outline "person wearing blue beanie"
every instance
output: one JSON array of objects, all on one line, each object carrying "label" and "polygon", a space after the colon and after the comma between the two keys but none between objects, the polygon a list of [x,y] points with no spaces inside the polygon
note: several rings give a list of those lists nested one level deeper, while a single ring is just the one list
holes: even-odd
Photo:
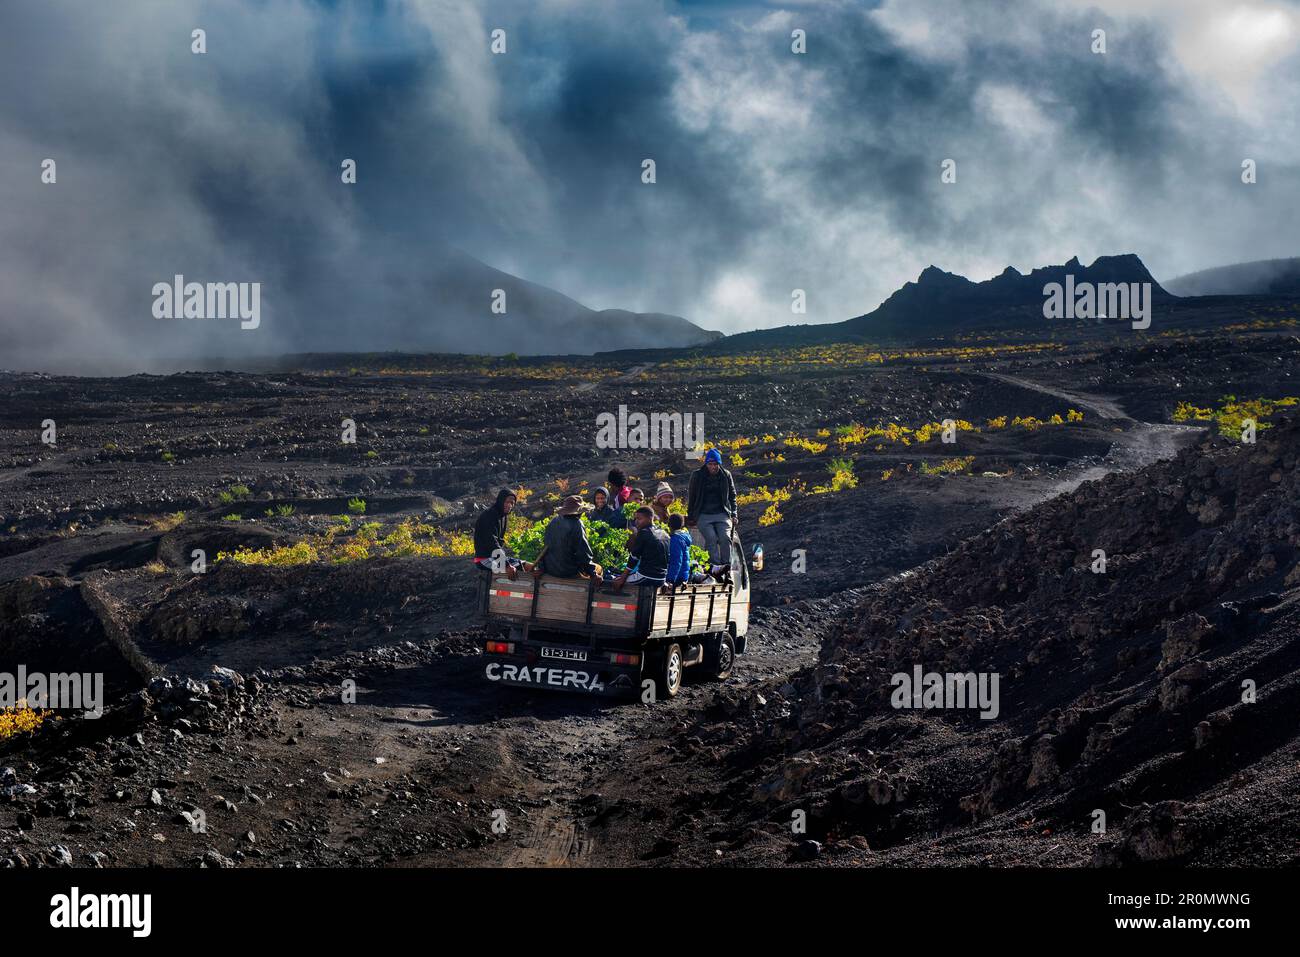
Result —
[{"label": "person wearing blue beanie", "polygon": [[731,473],[722,466],[722,457],[718,448],[711,448],[705,453],[704,465],[691,474],[687,500],[687,527],[697,527],[709,552],[712,566],[709,572],[716,577],[729,582],[732,558],[731,539],[732,530],[738,523],[735,486]]}]

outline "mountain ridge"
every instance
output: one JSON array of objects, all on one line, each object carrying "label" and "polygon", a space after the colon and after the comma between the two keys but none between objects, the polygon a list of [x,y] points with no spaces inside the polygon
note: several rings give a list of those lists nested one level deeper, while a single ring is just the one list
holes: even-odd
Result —
[{"label": "mountain ridge", "polygon": [[1015,328],[1043,322],[1044,285],[1055,282],[1064,284],[1068,275],[1076,283],[1150,283],[1153,301],[1164,302],[1174,299],[1153,276],[1135,253],[1101,256],[1085,267],[1075,256],[1063,264],[1038,267],[1025,274],[1010,266],[993,278],[977,282],[929,264],[915,280],[905,283],[872,311],[840,322],[814,325],[789,325],[737,334],[712,343],[711,348],[727,350],[738,346],[747,348],[780,345],[812,345],[842,342],[931,338],[981,329]]},{"label": "mountain ridge", "polygon": [[[465,351],[462,331],[454,327],[461,322],[481,322],[490,332],[477,352],[485,354],[529,353],[589,355],[598,352],[661,346],[670,348],[703,345],[722,338],[722,333],[702,328],[682,317],[658,312],[640,313],[618,308],[596,310],[551,288],[493,267],[462,251],[448,247],[431,275],[411,291],[417,300],[431,302],[439,321],[431,326],[423,313],[398,317],[394,346],[408,352],[433,347],[433,351]],[[498,290],[504,292],[504,313],[496,314],[490,309]],[[454,344],[455,349],[437,348]]]}]

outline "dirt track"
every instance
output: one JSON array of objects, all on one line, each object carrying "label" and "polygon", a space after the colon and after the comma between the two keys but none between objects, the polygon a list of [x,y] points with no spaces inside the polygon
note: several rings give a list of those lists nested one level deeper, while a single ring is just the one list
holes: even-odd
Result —
[{"label": "dirt track", "polygon": [[[546,802],[520,845],[501,856],[498,845],[490,845],[470,854],[467,863],[483,865],[578,866],[616,865],[665,857],[677,849],[639,839],[631,827],[615,835],[607,820],[611,794],[625,799],[643,792],[643,782],[637,780],[638,771],[657,759],[673,761],[673,749],[662,742],[682,727],[679,712],[694,713],[709,705],[712,685],[693,686],[678,700],[651,710],[637,705],[597,709],[577,722],[562,710],[558,721],[542,730],[551,758],[544,771],[553,780],[539,796]],[[1019,507],[1027,507],[1120,468],[1137,468],[1174,454],[1201,434],[1196,428],[1135,422],[1113,401],[1059,390],[1007,375],[996,375],[1002,382],[1043,392],[1132,426],[1104,462],[1059,479],[1052,488],[1025,494]],[[785,625],[779,638],[761,621],[750,632],[754,652],[743,659],[742,680],[733,683],[743,699],[745,685],[761,685],[815,664],[822,636],[819,620],[829,620],[851,606],[861,589],[810,602],[792,629],[788,613],[773,612]],[[519,729],[498,721],[493,728],[504,736],[537,733],[536,722],[527,718]],[[530,698],[525,702],[530,715],[546,710],[543,702]],[[594,819],[599,825],[597,839],[588,823]],[[647,748],[645,738],[660,739]]]}]

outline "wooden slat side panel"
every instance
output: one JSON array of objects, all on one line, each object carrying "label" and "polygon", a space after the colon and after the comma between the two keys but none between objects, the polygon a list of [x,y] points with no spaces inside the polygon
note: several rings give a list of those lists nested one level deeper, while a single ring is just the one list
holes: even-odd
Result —
[{"label": "wooden slat side panel", "polygon": [[585,622],[586,594],[586,586],[561,580],[549,581],[544,579],[539,583],[540,594],[537,606],[537,618],[560,621]]},{"label": "wooden slat side panel", "polygon": [[683,600],[684,596],[680,596],[674,611],[672,627],[675,629],[680,628],[688,628],[690,624],[691,614],[691,605],[689,600]]},{"label": "wooden slat side panel", "polygon": [[691,616],[691,607],[690,592],[685,590],[674,595],[659,595],[656,600],[655,631],[660,632],[685,628],[689,627]]},{"label": "wooden slat side panel", "polygon": [[[674,595],[657,595],[653,632],[685,630],[695,633],[724,630],[728,623],[728,594],[725,586],[692,585]],[[730,604],[734,612],[740,604],[733,598]],[[671,608],[671,621],[668,616]]]},{"label": "wooden slat side panel", "polygon": [[513,581],[504,576],[492,578],[489,584],[488,607],[489,614],[526,618],[530,612],[533,587],[532,580],[523,578]]},{"label": "wooden slat side panel", "polygon": [[592,623],[608,627],[626,628],[630,630],[635,629],[638,600],[638,589],[628,588],[621,594],[598,589],[594,597],[595,605],[592,612]]}]

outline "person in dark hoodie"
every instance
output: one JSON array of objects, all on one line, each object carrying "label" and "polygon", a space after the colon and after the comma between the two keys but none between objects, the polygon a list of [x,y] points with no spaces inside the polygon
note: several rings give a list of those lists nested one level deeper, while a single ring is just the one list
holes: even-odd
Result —
[{"label": "person in dark hoodie", "polygon": [[613,529],[626,529],[627,521],[621,510],[610,502],[610,496],[608,490],[604,487],[600,487],[595,490],[593,497],[595,507],[589,516],[591,522],[603,522]]},{"label": "person in dark hoodie", "polygon": [[516,494],[511,489],[504,488],[499,491],[495,503],[481,513],[474,526],[474,562],[478,567],[491,571],[505,571],[511,579],[515,579],[521,566],[526,570],[531,570],[532,565],[510,555],[505,539],[509,515],[517,501]]},{"label": "person in dark hoodie", "polygon": [[601,565],[595,562],[592,550],[581,520],[582,513],[592,508],[591,504],[585,502],[575,494],[565,499],[546,528],[544,534],[542,552],[533,570],[534,576],[540,578],[543,573],[559,577],[594,576],[600,579],[603,574]]}]

